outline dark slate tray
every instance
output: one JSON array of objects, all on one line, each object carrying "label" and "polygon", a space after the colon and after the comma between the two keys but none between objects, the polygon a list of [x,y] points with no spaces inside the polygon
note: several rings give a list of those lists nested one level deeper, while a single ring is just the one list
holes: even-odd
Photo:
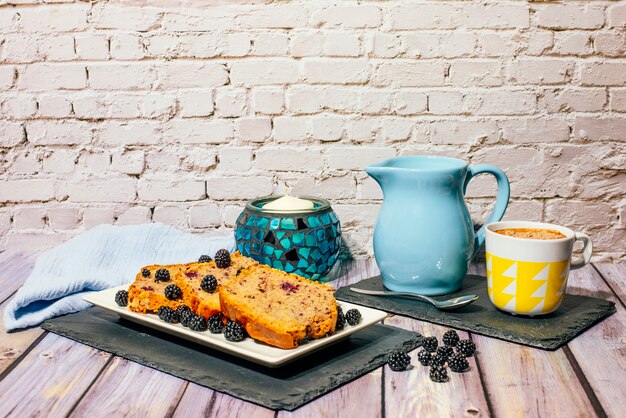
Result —
[{"label": "dark slate tray", "polygon": [[94,307],[84,311],[48,320],[42,325],[44,329],[88,345],[209,388],[273,409],[293,410],[318,397],[383,365],[389,352],[397,349],[412,350],[421,344],[422,337],[416,333],[385,325],[374,325],[356,333],[342,341],[278,368],[267,368],[142,326],[123,319],[101,308]]},{"label": "dark slate tray", "polygon": [[486,277],[467,274],[462,289],[457,292],[447,295],[444,298],[473,293],[479,295],[479,299],[471,304],[453,311],[440,311],[430,304],[410,299],[395,297],[380,297],[364,295],[352,292],[348,288],[353,287],[374,290],[385,290],[380,275],[339,289],[334,293],[337,299],[394,313],[433,323],[547,350],[554,350],[566,343],[591,326],[615,312],[616,308],[613,302],[586,296],[566,295],[562,305],[554,312],[545,316],[529,317],[515,316],[499,310],[491,303],[487,293]]}]

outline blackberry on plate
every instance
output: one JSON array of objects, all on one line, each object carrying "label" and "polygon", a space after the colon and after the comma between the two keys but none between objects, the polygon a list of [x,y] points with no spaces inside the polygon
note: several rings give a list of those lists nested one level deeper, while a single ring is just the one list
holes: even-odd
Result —
[{"label": "blackberry on plate", "polygon": [[245,339],[245,330],[242,325],[234,321],[229,320],[223,329],[223,333],[227,341],[237,342],[241,341]]},{"label": "blackberry on plate", "polygon": [[207,275],[203,277],[201,284],[201,289],[207,292],[212,293],[217,289],[218,283],[216,277],[213,275]]},{"label": "blackberry on plate", "polygon": [[223,318],[223,314],[219,313],[212,316],[208,319],[208,327],[209,331],[213,334],[218,334],[223,332],[224,327]]},{"label": "blackberry on plate", "polygon": [[206,331],[208,326],[206,320],[203,316],[194,314],[194,315],[190,317],[189,322],[189,328],[194,331],[203,332],[201,331]]},{"label": "blackberry on plate", "polygon": [[337,314],[336,330],[341,330],[345,327],[346,319],[342,309],[340,306],[337,306],[337,310],[338,316]]},{"label": "blackberry on plate", "polygon": [[429,376],[432,381],[440,383],[448,381],[448,377],[447,370],[443,367],[439,366],[435,366],[430,368]]},{"label": "blackberry on plate", "polygon": [[158,281],[163,281],[165,282],[170,280],[170,274],[168,270],[166,269],[158,269],[155,274],[155,281],[160,282]]},{"label": "blackberry on plate", "polygon": [[142,269],[142,273],[141,271],[142,276],[146,278],[150,276],[150,271],[147,269],[146,268]]},{"label": "blackberry on plate", "polygon": [[447,359],[441,356],[440,354],[434,353],[435,354],[431,354],[430,365],[433,366],[444,366],[446,362]]},{"label": "blackberry on plate", "polygon": [[169,307],[165,306],[161,306],[158,310],[158,315],[160,319],[166,322],[171,323],[178,323],[180,319],[178,312]]},{"label": "blackberry on plate", "polygon": [[448,360],[448,367],[453,371],[457,373],[467,371],[469,368],[469,363],[463,354],[459,353],[454,353]]},{"label": "blackberry on plate", "polygon": [[435,352],[437,349],[438,345],[438,341],[436,337],[425,337],[422,343],[422,347],[427,351],[431,352]]},{"label": "blackberry on plate", "polygon": [[209,255],[201,255],[198,260],[198,263],[207,263],[213,260],[212,259]]},{"label": "blackberry on plate", "polygon": [[231,262],[230,253],[225,249],[221,249],[216,252],[214,259],[215,259],[216,266],[219,268],[226,268],[230,266]]},{"label": "blackberry on plate", "polygon": [[195,315],[187,305],[181,305],[177,308],[177,312],[178,312],[181,325],[182,325],[188,328],[191,317]]},{"label": "blackberry on plate", "polygon": [[182,296],[182,290],[178,286],[174,284],[170,284],[165,287],[164,292],[165,295],[167,299],[173,300],[178,299]]},{"label": "blackberry on plate", "polygon": [[429,366],[431,361],[432,354],[429,352],[425,350],[421,350],[418,354],[417,358],[420,363],[424,366]]},{"label": "blackberry on plate", "polygon": [[452,355],[454,354],[454,350],[452,347],[448,346],[439,346],[435,352],[446,360]]},{"label": "blackberry on plate", "polygon": [[410,363],[410,358],[408,354],[402,351],[396,351],[392,353],[389,358],[387,362],[392,371],[401,371],[406,370]]},{"label": "blackberry on plate", "polygon": [[124,290],[120,290],[116,292],[115,297],[115,301],[117,305],[122,306],[127,306],[128,302],[128,291]]},{"label": "blackberry on plate", "polygon": [[454,347],[458,343],[460,339],[459,336],[455,330],[449,330],[444,333],[444,334],[442,338],[443,343],[447,346]]},{"label": "blackberry on plate", "polygon": [[472,356],[475,352],[476,350],[476,346],[471,340],[467,339],[466,340],[462,340],[458,342],[456,348],[457,348],[457,352],[459,352],[468,357]]},{"label": "blackberry on plate", "polygon": [[345,314],[345,318],[349,325],[354,326],[361,322],[361,316],[360,312],[356,309],[349,309]]}]

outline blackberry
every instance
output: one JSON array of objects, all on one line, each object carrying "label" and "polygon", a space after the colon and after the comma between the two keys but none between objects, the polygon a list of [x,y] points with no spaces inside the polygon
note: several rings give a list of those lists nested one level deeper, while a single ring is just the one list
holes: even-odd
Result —
[{"label": "blackberry", "polygon": [[241,341],[245,339],[245,329],[238,323],[234,321],[229,320],[223,329],[223,333],[227,341],[237,342]]},{"label": "blackberry", "polygon": [[221,249],[216,252],[214,259],[215,259],[216,266],[219,268],[226,268],[230,266],[231,264],[231,260],[229,252],[225,249]]},{"label": "blackberry", "polygon": [[448,381],[448,375],[446,369],[443,367],[437,366],[433,366],[435,367],[431,367],[429,374],[430,379],[435,382],[442,383]]},{"label": "blackberry", "polygon": [[150,271],[147,269],[146,268],[142,269],[142,273],[141,271],[142,276],[146,278],[150,276]]},{"label": "blackberry", "polygon": [[177,323],[181,320],[180,319],[178,312],[169,307],[165,306],[161,306],[158,310],[158,315],[160,319],[166,322],[171,323]]},{"label": "blackberry", "polygon": [[443,343],[447,346],[454,347],[456,346],[460,339],[459,336],[455,330],[449,330],[444,333],[444,334],[442,338]]},{"label": "blackberry", "polygon": [[424,366],[429,366],[431,361],[432,354],[429,352],[425,350],[421,350],[418,354],[417,358],[420,363]]},{"label": "blackberry", "polygon": [[194,314],[194,315],[190,317],[189,322],[189,328],[194,331],[202,332],[207,330],[207,322],[205,318],[203,316]]},{"label": "blackberry", "polygon": [[116,292],[115,297],[115,301],[117,305],[122,306],[127,306],[128,302],[128,291],[124,290],[120,290]]},{"label": "blackberry", "polygon": [[457,350],[457,352],[461,353],[467,357],[468,357],[472,356],[475,352],[476,350],[476,346],[471,340],[467,339],[466,340],[462,340],[458,342],[456,346]]},{"label": "blackberry", "polygon": [[165,297],[168,299],[172,300],[179,299],[182,295],[182,291],[177,285],[171,284],[167,286],[166,286],[164,290]]},{"label": "blackberry", "polygon": [[445,364],[447,359],[441,356],[440,354],[434,353],[435,354],[431,354],[430,365],[434,367],[435,366],[439,366],[443,367]]},{"label": "blackberry", "polygon": [[213,260],[212,259],[209,255],[201,255],[198,260],[198,263],[207,263]]},{"label": "blackberry", "polygon": [[170,274],[168,270],[166,269],[158,269],[155,274],[155,281],[159,282],[160,281],[166,282],[170,280]]},{"label": "blackberry", "polygon": [[356,309],[349,309],[345,314],[345,318],[349,325],[354,326],[361,322],[361,316],[360,312]]},{"label": "blackberry", "polygon": [[452,347],[443,345],[445,346],[439,346],[437,349],[436,353],[442,357],[446,360],[452,355],[454,354],[454,350]]},{"label": "blackberry", "polygon": [[218,282],[214,275],[206,275],[202,280],[201,285],[201,289],[207,292],[212,293],[217,289]]},{"label": "blackberry", "polygon": [[345,327],[346,319],[342,309],[340,306],[337,306],[337,313],[338,311],[336,326],[336,330],[341,330]]},{"label": "blackberry", "polygon": [[422,343],[423,348],[427,351],[431,352],[435,352],[437,349],[438,345],[438,341],[436,337],[425,337]]},{"label": "blackberry", "polygon": [[224,329],[223,316],[221,313],[219,313],[212,316],[208,319],[208,327],[209,331],[213,334],[218,334],[222,333]]},{"label": "blackberry", "polygon": [[467,371],[469,368],[469,363],[466,359],[464,355],[460,353],[456,353],[449,357],[448,361],[448,365],[451,370],[457,373]]},{"label": "blackberry", "polygon": [[180,305],[177,309],[177,311],[179,315],[180,322],[184,327],[188,327],[189,326],[189,322],[192,316],[194,315],[190,308],[186,305]]},{"label": "blackberry", "polygon": [[400,351],[392,352],[389,358],[387,362],[392,371],[401,371],[406,370],[410,363],[410,358],[408,354],[404,352]]}]

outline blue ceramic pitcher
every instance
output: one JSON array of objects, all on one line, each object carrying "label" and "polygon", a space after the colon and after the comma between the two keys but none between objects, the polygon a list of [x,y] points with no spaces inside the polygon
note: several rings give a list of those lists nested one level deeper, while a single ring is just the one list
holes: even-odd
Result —
[{"label": "blue ceramic pitcher", "polygon": [[384,195],[384,201],[378,217],[374,232],[374,253],[385,287],[393,291],[412,292],[427,295],[440,295],[456,291],[461,288],[469,263],[485,240],[484,226],[475,233],[464,199],[465,190],[469,181],[476,175],[486,173],[494,175],[497,181],[498,191],[495,208],[485,224],[500,220],[504,214],[508,203],[510,191],[508,178],[502,170],[495,166],[487,164],[470,165],[461,159],[436,156],[406,156],[394,158],[367,166],[365,171],[379,183]]}]

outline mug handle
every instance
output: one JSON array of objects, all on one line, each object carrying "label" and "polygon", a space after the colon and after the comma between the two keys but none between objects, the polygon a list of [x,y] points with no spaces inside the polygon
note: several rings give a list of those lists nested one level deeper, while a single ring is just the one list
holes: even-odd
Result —
[{"label": "mug handle", "polygon": [[572,260],[570,268],[571,270],[576,269],[583,267],[588,264],[592,256],[593,246],[591,238],[587,235],[579,232],[575,232],[575,240],[579,240],[583,241],[584,246],[582,256]]},{"label": "mug handle", "polygon": [[510,186],[508,178],[504,172],[496,166],[489,164],[478,164],[473,166],[468,167],[468,171],[464,181],[463,194],[465,195],[466,189],[469,182],[472,178],[480,174],[492,174],[496,179],[498,188],[495,207],[487,220],[479,230],[475,233],[473,258],[483,244],[485,239],[485,226],[492,222],[500,221],[504,214],[508,205],[510,194]]}]

